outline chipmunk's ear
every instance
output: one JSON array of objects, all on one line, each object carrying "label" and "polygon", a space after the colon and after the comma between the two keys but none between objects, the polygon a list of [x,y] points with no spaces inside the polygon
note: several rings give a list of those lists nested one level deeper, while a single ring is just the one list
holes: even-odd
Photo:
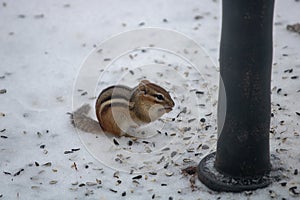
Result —
[{"label": "chipmunk's ear", "polygon": [[138,86],[139,90],[145,93],[146,94],[148,89],[147,88],[147,84],[149,84],[151,83],[147,80],[142,80],[139,84]]}]

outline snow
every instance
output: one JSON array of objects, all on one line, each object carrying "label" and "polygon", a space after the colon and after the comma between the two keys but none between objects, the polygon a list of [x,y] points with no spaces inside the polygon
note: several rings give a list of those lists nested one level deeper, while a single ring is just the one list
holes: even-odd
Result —
[{"label": "snow", "polygon": [[[299,198],[288,189],[297,186],[296,191],[300,192],[300,175],[294,172],[300,169],[300,157],[299,114],[300,78],[290,79],[300,74],[300,35],[286,30],[286,25],[299,22],[300,2],[292,0],[276,0],[274,27],[274,53],[272,79],[272,110],[273,114],[270,134],[271,152],[280,158],[284,167],[284,179],[264,189],[236,194],[213,192],[196,179],[195,188],[191,187],[192,176],[185,176],[181,172],[185,167],[197,165],[204,156],[215,150],[216,144],[216,106],[218,86],[218,67],[213,67],[213,63],[218,64],[218,52],[220,36],[220,16],[221,4],[220,0],[186,1],[156,0],[150,1],[114,0],[108,1],[84,0],[68,1],[50,1],[26,0],[14,1],[5,0],[0,2],[0,89],[7,89],[6,93],[0,95],[0,199],[134,199],[268,199],[272,198],[281,199]],[[72,112],[83,102],[93,103],[92,97],[98,94],[101,89],[117,81],[134,86],[144,73],[134,67],[145,63],[143,70],[151,69],[147,74],[148,78],[170,90],[179,107],[158,121],[144,128],[150,132],[154,129],[164,130],[161,135],[142,139],[151,142],[147,144],[140,141],[128,147],[128,138],[116,138],[120,144],[117,148],[112,142],[112,138],[102,135],[96,136],[88,133],[78,132],[70,123],[68,112]],[[115,55],[127,42],[107,39],[124,31],[141,30],[146,27],[154,27],[177,31],[196,41],[204,50],[198,52],[204,62],[199,66],[205,66],[198,71],[192,68],[186,76],[188,62],[172,52],[165,52],[152,48],[144,55],[138,50],[130,49],[134,60],[127,56],[122,56],[113,63],[103,79],[96,79],[96,84],[81,82],[81,71],[106,41],[111,42],[116,47],[109,52],[102,51],[103,55]],[[193,89],[204,91],[204,95],[196,95],[197,102],[193,102],[193,98],[187,98],[188,94],[195,92]],[[185,106],[189,109],[175,123],[171,121]],[[173,64],[172,70],[166,71],[161,60]],[[188,106],[197,104],[207,105],[194,110]],[[159,59],[157,63],[149,65],[149,57]],[[182,66],[177,69],[181,78],[176,80],[175,65]],[[206,118],[206,123],[198,123],[199,115]],[[156,45],[164,45],[171,38],[166,38]],[[123,77],[119,81],[117,70],[123,71]],[[173,45],[174,49],[183,52],[182,46]],[[82,92],[78,92],[78,83],[85,87]],[[185,119],[198,118],[189,124]],[[183,56],[190,58],[191,52],[185,52]],[[97,73],[90,73],[93,78],[99,78]],[[201,80],[199,86],[194,82],[195,78]],[[211,61],[205,59],[205,54],[210,55]],[[157,72],[163,73],[163,82]],[[135,73],[132,77],[129,72],[130,68]],[[80,95],[88,89],[88,95]],[[173,140],[171,133],[177,133]],[[133,156],[126,162],[126,156]],[[123,158],[118,151],[126,154]],[[138,168],[144,163],[146,168]],[[287,182],[286,186],[282,186],[281,182]],[[283,71],[293,69],[291,73]],[[180,100],[185,99],[181,105]]]}]

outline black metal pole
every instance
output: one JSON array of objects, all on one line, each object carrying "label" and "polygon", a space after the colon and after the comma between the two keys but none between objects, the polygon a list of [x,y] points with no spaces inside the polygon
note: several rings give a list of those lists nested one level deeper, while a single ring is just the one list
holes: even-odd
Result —
[{"label": "black metal pole", "polygon": [[[217,144],[217,152],[207,156],[200,162],[198,173],[199,179],[210,188],[216,190],[237,192],[245,190],[251,190],[267,186],[270,182],[262,178],[270,171],[271,166],[270,162],[269,139],[270,117],[270,90],[272,59],[272,32],[273,20],[274,0],[251,0],[247,1],[233,0],[223,0],[222,27],[220,51],[220,71],[221,79],[220,84],[218,118],[218,128],[219,136]],[[213,170],[209,167],[214,167],[216,172]],[[212,161],[215,165],[211,166]]]}]

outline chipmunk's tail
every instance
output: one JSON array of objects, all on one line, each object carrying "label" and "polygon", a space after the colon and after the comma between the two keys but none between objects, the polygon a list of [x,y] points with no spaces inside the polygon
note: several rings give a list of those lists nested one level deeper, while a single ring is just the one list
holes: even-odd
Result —
[{"label": "chipmunk's tail", "polygon": [[82,106],[72,113],[67,113],[70,114],[71,122],[72,125],[76,128],[85,132],[88,132],[98,134],[102,132],[103,132],[98,122],[88,116],[87,116],[90,110],[91,110],[91,106],[87,104],[82,105]]}]

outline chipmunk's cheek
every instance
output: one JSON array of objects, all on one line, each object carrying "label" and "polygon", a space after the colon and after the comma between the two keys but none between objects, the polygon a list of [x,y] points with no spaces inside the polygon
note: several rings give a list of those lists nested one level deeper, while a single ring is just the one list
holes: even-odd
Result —
[{"label": "chipmunk's cheek", "polygon": [[149,116],[151,120],[151,121],[155,121],[156,120],[160,117],[165,113],[166,113],[166,111],[164,107],[161,105],[158,104],[151,106],[149,110]]}]

